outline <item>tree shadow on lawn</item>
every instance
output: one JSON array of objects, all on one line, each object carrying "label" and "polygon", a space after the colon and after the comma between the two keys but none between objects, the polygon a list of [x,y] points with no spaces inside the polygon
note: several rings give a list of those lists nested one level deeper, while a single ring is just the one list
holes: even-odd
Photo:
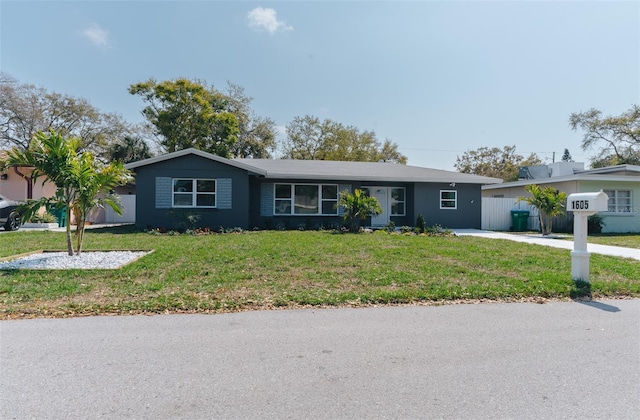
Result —
[{"label": "tree shadow on lawn", "polygon": [[86,229],[86,233],[97,233],[118,234],[126,234],[139,233],[144,232],[132,224],[125,224],[127,225],[106,226],[102,227],[90,228]]}]

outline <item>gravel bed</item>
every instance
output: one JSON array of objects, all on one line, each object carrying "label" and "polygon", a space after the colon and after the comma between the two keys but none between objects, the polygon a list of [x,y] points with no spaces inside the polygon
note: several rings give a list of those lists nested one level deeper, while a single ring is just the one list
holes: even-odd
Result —
[{"label": "gravel bed", "polygon": [[85,251],[79,256],[70,256],[65,252],[49,252],[37,253],[21,257],[10,261],[0,262],[0,270],[21,269],[115,269],[123,266],[149,253],[145,251]]}]

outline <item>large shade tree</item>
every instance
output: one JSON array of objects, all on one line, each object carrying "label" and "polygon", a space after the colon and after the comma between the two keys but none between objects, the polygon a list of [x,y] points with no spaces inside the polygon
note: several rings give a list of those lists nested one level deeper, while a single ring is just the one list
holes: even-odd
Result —
[{"label": "large shade tree", "polygon": [[596,154],[592,158],[592,167],[598,167],[622,164],[640,165],[640,106],[632,105],[630,109],[617,116],[609,116],[603,117],[600,110],[593,108],[583,112],[572,113],[569,118],[569,124],[573,131],[580,130],[584,133],[581,146],[584,151],[594,150]]},{"label": "large shade tree", "polygon": [[382,161],[406,164],[408,158],[399,152],[396,144],[387,139],[384,143],[380,143],[373,131],[362,131],[355,127],[349,126],[327,119],[323,121],[316,117],[308,115],[302,117],[296,117],[287,125],[287,138],[283,145],[284,158],[308,160],[364,161],[373,162]]},{"label": "large shade tree", "polygon": [[79,152],[81,140],[77,138],[66,138],[55,132],[44,133],[39,131],[34,137],[26,151],[16,147],[7,152],[7,158],[0,163],[0,167],[18,166],[33,167],[32,179],[52,182],[56,187],[55,197],[46,197],[36,200],[29,200],[17,210],[27,219],[44,207],[49,208],[66,209],[66,220],[71,221],[71,212],[76,218],[76,248],[74,252],[70,223],[66,224],[67,251],[70,256],[81,254],[86,220],[91,210],[97,206],[109,205],[117,214],[123,213],[119,202],[111,193],[116,186],[126,184],[131,178],[130,172],[119,162],[105,164],[96,159],[95,155],[88,151]]},{"label": "large shade tree", "polygon": [[531,166],[543,164],[541,160],[535,153],[531,153],[527,158],[517,153],[515,146],[505,146],[501,149],[497,147],[481,147],[475,150],[467,150],[463,155],[456,158],[456,162],[454,166],[459,172],[464,173],[500,178],[506,181],[514,181],[518,179],[519,172],[519,168],[525,166]]},{"label": "large shade tree", "polygon": [[127,123],[119,114],[102,112],[85,99],[50,91],[45,88],[19,82],[8,74],[0,72],[0,147],[7,148],[16,147],[22,150],[27,150],[36,133],[53,130],[65,137],[74,137],[78,139],[78,148],[90,151],[104,159],[108,159],[108,150],[114,140],[139,134],[141,127]]},{"label": "large shade tree", "polygon": [[140,137],[127,136],[122,140],[112,144],[109,150],[109,154],[110,160],[121,162],[125,164],[152,157],[153,155],[147,143]]},{"label": "large shade tree", "polygon": [[133,95],[140,96],[147,105],[143,108],[142,113],[154,129],[160,144],[166,152],[173,152],[191,147],[224,157],[230,157],[234,146],[238,140],[239,129],[237,116],[229,110],[229,98],[225,95],[203,81],[179,78],[177,79],[158,82],[154,79],[131,85],[128,91]]},{"label": "large shade tree", "polygon": [[277,147],[275,122],[272,119],[258,116],[251,107],[252,98],[247,96],[243,87],[229,82],[225,93],[228,99],[228,110],[235,115],[238,123],[238,127],[237,142],[231,146],[230,153],[232,157],[245,158],[271,158]]}]

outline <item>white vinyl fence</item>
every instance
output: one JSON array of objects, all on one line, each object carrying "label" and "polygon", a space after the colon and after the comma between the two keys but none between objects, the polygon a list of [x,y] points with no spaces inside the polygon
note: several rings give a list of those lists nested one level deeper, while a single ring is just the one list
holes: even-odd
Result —
[{"label": "white vinyl fence", "polygon": [[526,210],[530,211],[529,217],[527,225],[527,230],[539,230],[540,226],[537,208],[529,205],[523,201],[517,202],[516,198],[496,198],[484,197],[482,200],[482,216],[481,227],[485,230],[508,231],[512,229],[512,221],[511,210]]},{"label": "white vinyl fence", "polygon": [[136,203],[136,195],[121,195],[119,196],[122,206],[122,215],[116,214],[109,206],[105,206],[105,223],[135,223]]}]

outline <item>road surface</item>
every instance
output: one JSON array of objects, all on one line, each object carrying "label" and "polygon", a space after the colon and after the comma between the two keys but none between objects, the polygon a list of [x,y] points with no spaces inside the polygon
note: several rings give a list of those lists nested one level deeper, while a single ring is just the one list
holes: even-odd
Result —
[{"label": "road surface", "polygon": [[0,419],[126,419],[269,418],[286,419],[437,418],[534,418],[600,418],[633,419],[640,415],[640,300],[614,300],[589,303],[567,302],[454,305],[291,310],[211,315],[172,315],[0,321]]}]

